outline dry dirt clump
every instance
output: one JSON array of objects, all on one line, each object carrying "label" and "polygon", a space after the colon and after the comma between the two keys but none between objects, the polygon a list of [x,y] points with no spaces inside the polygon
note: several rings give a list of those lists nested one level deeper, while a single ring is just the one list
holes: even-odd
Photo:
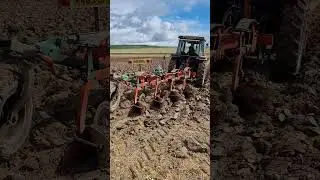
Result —
[{"label": "dry dirt clump", "polygon": [[[79,72],[76,70],[69,70],[65,67],[58,65],[56,67],[59,77],[54,76],[49,69],[44,63],[40,63],[35,60],[32,63],[34,70],[33,74],[35,80],[33,92],[34,113],[33,120],[33,127],[27,140],[22,149],[9,160],[0,162],[0,179],[82,179],[99,178],[106,179],[105,172],[99,170],[88,174],[75,175],[74,177],[63,177],[57,174],[57,170],[62,156],[67,145],[71,142],[75,132],[74,122],[75,112],[75,99],[79,92]],[[52,36],[64,36],[79,32],[84,33],[94,31],[94,18],[92,9],[82,9],[72,10],[58,7],[57,1],[45,0],[40,1],[26,0],[20,0],[14,1],[4,0],[0,2],[0,39],[7,39],[7,30],[9,26],[14,26],[18,31],[18,39],[24,43],[31,43],[40,41]],[[109,22],[105,20],[103,24],[104,29],[108,30],[109,26]],[[101,15],[107,14],[108,8],[101,8]],[[2,63],[1,68],[8,65]]]},{"label": "dry dirt clump", "polygon": [[214,121],[213,132],[211,158],[212,177],[220,179],[317,179],[320,175],[320,167],[318,162],[320,161],[320,125],[319,96],[320,88],[319,79],[320,75],[319,66],[320,43],[319,28],[319,6],[314,12],[314,23],[302,73],[294,82],[279,84],[267,81],[263,76],[250,72],[246,72],[247,80],[240,86],[236,95],[232,98],[232,93],[224,88],[227,80],[230,82],[231,74],[225,73],[216,73],[214,84],[216,88],[213,92],[212,102],[214,107],[213,112]]},{"label": "dry dirt clump", "polygon": [[[141,96],[141,103],[146,109],[144,113],[139,115],[133,113],[133,101],[134,93],[133,89],[128,88],[122,98],[120,106],[111,116],[110,128],[111,138],[111,179],[115,178],[126,179],[209,179],[210,172],[209,147],[209,130],[210,111],[209,92],[208,88],[196,88],[191,85],[183,92],[181,85],[177,85],[174,90],[170,93],[165,85],[163,88],[163,98],[161,103],[154,101],[152,96],[154,91],[150,90],[146,91],[144,96]],[[111,66],[117,75],[129,70],[137,70],[125,62],[120,62],[112,61]],[[150,72],[158,65],[162,65],[161,61],[154,61],[152,65],[143,69]]]}]

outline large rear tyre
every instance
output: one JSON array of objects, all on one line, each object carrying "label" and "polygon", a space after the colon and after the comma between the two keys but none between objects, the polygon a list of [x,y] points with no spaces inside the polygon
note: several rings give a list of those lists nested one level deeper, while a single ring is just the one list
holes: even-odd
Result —
[{"label": "large rear tyre", "polygon": [[305,51],[308,35],[309,22],[310,4],[310,0],[297,0],[296,4],[293,5],[289,3],[284,5],[282,16],[282,21],[278,37],[278,43],[276,47],[277,61],[274,74],[276,79],[280,78],[285,80],[293,76],[298,74],[301,68],[302,63],[302,59]]},{"label": "large rear tyre", "polygon": [[[31,128],[32,122],[33,106],[31,90],[32,90],[33,80],[32,69],[27,67],[21,68],[17,67],[16,65],[0,64],[0,98],[1,96],[0,108],[0,157],[6,159],[10,158],[10,156],[17,152],[21,148],[28,136]],[[12,110],[16,107],[17,103],[22,104],[16,114],[15,118],[10,118],[12,114]],[[15,74],[17,73],[20,77]]]}]

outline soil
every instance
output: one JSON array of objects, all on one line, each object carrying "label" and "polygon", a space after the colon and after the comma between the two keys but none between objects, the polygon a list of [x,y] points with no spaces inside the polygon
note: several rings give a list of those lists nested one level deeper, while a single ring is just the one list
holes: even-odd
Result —
[{"label": "soil", "polygon": [[[59,175],[59,171],[60,162],[66,149],[75,136],[75,103],[78,98],[80,84],[79,77],[79,71],[75,70],[69,70],[65,67],[56,64],[57,71],[61,78],[58,78],[51,73],[45,64],[35,60],[31,62],[34,69],[34,74],[35,80],[33,92],[33,101],[34,105],[33,122],[32,128],[29,137],[21,149],[8,160],[0,160],[0,179],[92,179],[96,178],[106,179],[107,173],[105,169],[90,172],[71,175]],[[25,0],[21,0],[13,1],[5,0],[0,2],[0,39],[7,39],[7,30],[8,26],[13,27],[19,31],[18,36],[18,40],[24,43],[29,44],[43,40],[51,36],[64,36],[80,32],[83,33],[94,31],[94,21],[93,10],[89,8],[72,10],[58,7],[57,1],[45,0],[41,1]],[[108,31],[109,23],[106,19],[102,24],[103,28]],[[105,14],[110,10],[107,8],[101,8],[101,14]],[[1,63],[4,67],[10,65]],[[10,62],[9,58],[4,60]]]},{"label": "soil", "polygon": [[[134,91],[129,87],[124,93],[120,106],[111,116],[110,132],[111,136],[111,178],[132,179],[209,179],[210,172],[209,149],[209,138],[210,106],[208,84],[206,88],[194,88],[191,83],[183,92],[181,85],[177,85],[174,91],[170,93],[164,86],[162,102],[155,101],[152,96],[154,89],[148,89],[140,99],[140,103],[146,110],[141,110],[133,106]],[[111,68],[116,74],[126,71],[137,71],[136,67],[115,59],[111,64]],[[166,67],[167,62],[155,59],[149,66],[144,66],[143,70],[150,71],[159,65]]]}]

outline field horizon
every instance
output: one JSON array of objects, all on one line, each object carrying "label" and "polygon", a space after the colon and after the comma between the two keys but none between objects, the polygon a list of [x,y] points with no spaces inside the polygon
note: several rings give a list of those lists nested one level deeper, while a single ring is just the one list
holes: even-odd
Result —
[{"label": "field horizon", "polygon": [[131,44],[127,45],[129,44],[125,45],[121,45],[121,44],[119,45],[110,45],[110,49],[131,49],[146,48],[174,48],[177,46],[164,46],[148,45],[129,45]]}]

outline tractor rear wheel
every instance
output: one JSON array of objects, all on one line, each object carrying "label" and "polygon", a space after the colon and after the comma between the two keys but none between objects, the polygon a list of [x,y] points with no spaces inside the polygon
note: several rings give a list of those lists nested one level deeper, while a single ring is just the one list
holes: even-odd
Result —
[{"label": "tractor rear wheel", "polygon": [[33,106],[31,90],[32,90],[33,82],[32,69],[26,66],[20,67],[16,65],[0,64],[0,129],[0,157],[6,159],[7,159],[21,148],[28,136],[31,128],[32,122]]},{"label": "tractor rear wheel", "polygon": [[197,71],[197,76],[196,85],[199,87],[204,87],[207,81],[208,79],[209,81],[210,69],[210,61],[206,60],[203,60],[203,61],[199,63]]},{"label": "tractor rear wheel", "polygon": [[280,78],[280,79],[284,78],[286,79],[291,76],[299,73],[301,66],[303,57],[306,47],[308,33],[309,21],[308,23],[309,18],[308,18],[310,11],[310,0],[297,0],[297,3],[293,5],[289,3],[284,5],[284,8],[282,14],[282,20],[278,37],[278,43],[276,47],[277,63],[275,69],[276,70],[274,75],[276,79]]}]

